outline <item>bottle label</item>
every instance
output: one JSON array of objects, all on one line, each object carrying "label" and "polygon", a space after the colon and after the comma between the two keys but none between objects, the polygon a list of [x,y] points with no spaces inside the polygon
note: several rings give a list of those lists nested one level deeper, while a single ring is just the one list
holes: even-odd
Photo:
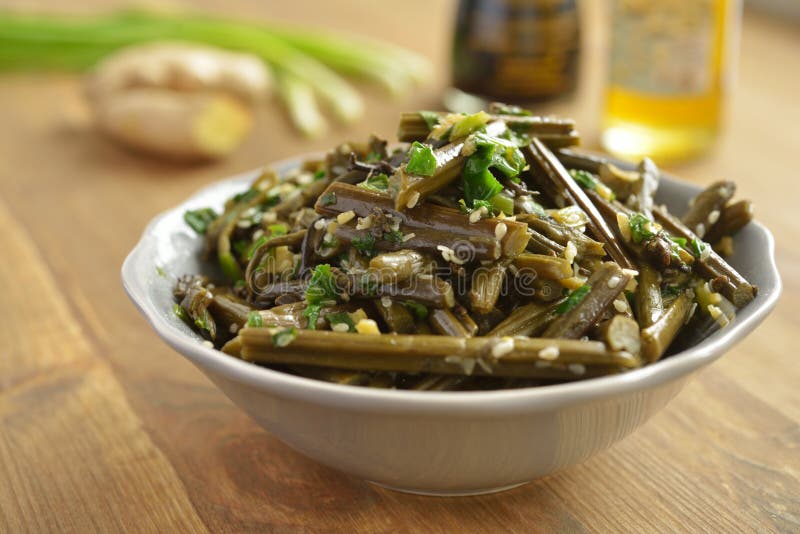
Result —
[{"label": "bottle label", "polygon": [[645,93],[669,95],[693,95],[708,92],[713,82],[713,70],[716,30],[716,17],[715,0],[614,0],[612,13],[613,29],[610,74],[612,84]]}]

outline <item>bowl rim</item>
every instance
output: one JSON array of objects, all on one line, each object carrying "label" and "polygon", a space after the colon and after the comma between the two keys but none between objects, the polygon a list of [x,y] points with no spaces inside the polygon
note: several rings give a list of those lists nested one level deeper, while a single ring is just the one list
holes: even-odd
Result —
[{"label": "bowl rim", "polygon": [[[626,373],[557,384],[505,390],[446,392],[380,389],[330,383],[277,371],[238,359],[206,346],[168,322],[162,313],[148,297],[147,282],[136,275],[138,264],[149,261],[146,253],[158,240],[156,230],[164,219],[193,205],[197,198],[205,196],[222,187],[247,182],[264,168],[259,168],[213,182],[199,189],[178,205],[160,213],[149,222],[139,240],[124,260],[121,270],[122,284],[130,299],[162,339],[212,378],[216,372],[227,378],[289,398],[352,410],[409,414],[440,413],[444,411],[453,416],[495,415],[499,412],[540,411],[647,389],[678,379],[712,362],[758,326],[774,308],[782,290],[782,284],[775,260],[775,243],[771,232],[757,220],[750,222],[766,241],[766,260],[764,264],[771,286],[760,288],[759,294],[750,306],[755,306],[747,316],[695,346],[652,364]],[[280,171],[308,158],[319,157],[319,152],[287,158],[266,166]],[[662,179],[699,191],[700,187],[663,173]]]}]

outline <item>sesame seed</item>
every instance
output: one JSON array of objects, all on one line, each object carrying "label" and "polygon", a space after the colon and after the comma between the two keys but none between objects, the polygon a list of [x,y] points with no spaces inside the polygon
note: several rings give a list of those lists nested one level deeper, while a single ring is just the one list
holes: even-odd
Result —
[{"label": "sesame seed", "polygon": [[482,215],[488,212],[485,206],[482,206],[477,209],[471,212],[469,216],[469,223],[475,223],[481,219]]},{"label": "sesame seed", "polygon": [[276,221],[277,219],[277,214],[274,212],[269,211],[271,212],[265,212],[262,216],[262,221],[264,222],[271,223]]},{"label": "sesame seed", "polygon": [[625,241],[631,241],[632,238],[631,233],[629,219],[627,216],[622,213],[617,213],[617,223],[621,234]]},{"label": "sesame seed", "polygon": [[381,299],[381,305],[385,308],[390,308],[392,305],[392,300],[387,296],[383,296]]},{"label": "sesame seed", "polygon": [[372,225],[372,217],[371,215],[363,218],[358,218],[357,222],[356,229],[359,230],[369,229]]},{"label": "sesame seed", "polygon": [[340,224],[345,224],[355,218],[355,212],[352,210],[350,210],[345,212],[341,213],[337,216],[337,222]]},{"label": "sesame seed", "polygon": [[340,322],[342,323],[337,323],[331,326],[331,330],[337,332],[348,332],[350,327],[346,324],[348,323]]},{"label": "sesame seed", "polygon": [[566,245],[564,253],[564,257],[568,262],[573,263],[575,258],[577,254],[577,249],[575,245],[572,241],[568,241],[567,245]]},{"label": "sesame seed", "polygon": [[258,229],[253,233],[252,238],[255,242],[256,241],[261,238],[264,234],[264,230],[262,229]]},{"label": "sesame seed", "polygon": [[712,224],[716,223],[720,216],[720,211],[718,210],[714,210],[709,213],[708,217],[708,221],[711,225]]},{"label": "sesame seed", "polygon": [[232,334],[236,334],[238,332],[239,326],[238,324],[234,323],[232,323],[229,328],[229,332]]},{"label": "sesame seed", "polygon": [[326,219],[322,218],[315,221],[314,226],[315,230],[320,230],[324,228],[325,227],[327,223]]},{"label": "sesame seed", "polygon": [[503,239],[507,232],[507,227],[505,223],[501,222],[495,226],[495,236],[498,240]]},{"label": "sesame seed", "polygon": [[574,374],[579,375],[583,375],[586,371],[586,367],[582,364],[577,363],[573,363],[568,365],[568,369]]},{"label": "sesame seed", "polygon": [[613,289],[617,287],[622,279],[618,276],[613,274],[613,276],[609,278],[607,282],[607,286],[609,289]]},{"label": "sesame seed", "polygon": [[204,340],[203,342],[202,340],[202,345],[209,348],[214,348],[214,346],[212,342],[208,340]]},{"label": "sesame seed", "polygon": [[498,359],[512,352],[514,348],[514,339],[510,337],[504,337],[494,345],[491,350],[491,354],[494,358]]},{"label": "sesame seed", "polygon": [[416,234],[412,232],[412,233],[405,234],[402,239],[403,242],[406,242],[416,237]]},{"label": "sesame seed", "polygon": [[614,309],[615,307],[616,311],[620,313],[624,313],[627,309],[627,302],[624,302],[626,301],[619,299],[617,299],[613,301]]},{"label": "sesame seed", "polygon": [[554,360],[558,358],[560,354],[560,349],[556,346],[551,345],[541,349],[538,353],[539,358],[550,361]]},{"label": "sesame seed", "polygon": [[415,207],[420,198],[420,193],[416,191],[410,196],[406,204],[407,208],[411,209]]}]

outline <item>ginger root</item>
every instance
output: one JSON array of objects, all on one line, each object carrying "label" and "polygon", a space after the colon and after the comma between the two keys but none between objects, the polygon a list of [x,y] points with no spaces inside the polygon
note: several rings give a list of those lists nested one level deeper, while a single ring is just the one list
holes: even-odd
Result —
[{"label": "ginger root", "polygon": [[253,118],[253,106],[266,97],[271,87],[269,71],[258,58],[199,45],[176,43],[158,43],[130,47],[114,54],[101,62],[87,81],[87,90],[98,127],[116,141],[135,149],[170,159],[192,160],[215,159],[228,155],[241,144],[251,129]]}]

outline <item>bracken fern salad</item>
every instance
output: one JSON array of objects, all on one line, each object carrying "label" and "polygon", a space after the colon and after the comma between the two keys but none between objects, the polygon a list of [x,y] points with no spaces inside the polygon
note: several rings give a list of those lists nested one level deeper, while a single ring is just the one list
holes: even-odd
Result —
[{"label": "bracken fern salad", "polygon": [[537,116],[524,109],[496,103],[472,115],[422,111],[402,114],[398,132],[402,147],[389,150],[385,141],[373,136],[365,143],[345,143],[331,150],[324,159],[306,161],[282,175],[267,169],[245,190],[227,200],[222,213],[206,208],[185,212],[186,223],[205,238],[205,254],[220,266],[211,274],[186,274],[174,286],[174,312],[209,343],[234,357],[289,373],[345,384],[416,390],[465,390],[534,386],[625,372],[642,367],[696,343],[735,319],[736,310],[750,303],[757,290],[723,259],[732,252],[732,235],[753,218],[750,201],[731,201],[736,187],[730,182],[716,182],[698,194],[680,219],[652,201],[659,182],[659,169],[647,158],[631,171],[604,159],[571,150],[579,138],[572,120]]}]

